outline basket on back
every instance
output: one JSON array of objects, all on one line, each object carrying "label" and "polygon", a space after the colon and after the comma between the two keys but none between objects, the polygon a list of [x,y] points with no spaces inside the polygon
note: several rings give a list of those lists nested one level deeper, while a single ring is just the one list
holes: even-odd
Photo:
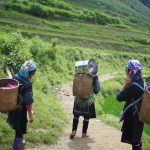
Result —
[{"label": "basket on back", "polygon": [[91,75],[87,74],[75,74],[73,82],[73,96],[77,96],[81,98],[85,98],[90,96],[91,95],[93,90],[92,91],[93,80]]},{"label": "basket on back", "polygon": [[141,105],[140,110],[140,120],[145,123],[150,124],[150,87],[146,88],[146,90],[144,91],[144,95],[143,96]]},{"label": "basket on back", "polygon": [[[17,103],[18,92],[19,82],[17,80],[11,79],[0,79],[0,112],[8,112],[16,109]],[[13,88],[5,88],[6,84],[7,85],[9,84],[13,85]]]}]

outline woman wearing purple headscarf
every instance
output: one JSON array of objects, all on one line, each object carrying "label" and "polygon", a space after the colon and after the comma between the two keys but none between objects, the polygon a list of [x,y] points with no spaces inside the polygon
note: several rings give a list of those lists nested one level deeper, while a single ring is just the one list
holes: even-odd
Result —
[{"label": "woman wearing purple headscarf", "polygon": [[141,100],[141,96],[143,95],[144,85],[144,81],[142,77],[142,67],[141,63],[137,60],[131,60],[127,62],[126,70],[127,78],[125,82],[122,90],[118,93],[116,98],[117,98],[118,101],[125,101],[125,105],[122,112],[121,119],[120,121],[123,121],[122,131],[122,135],[121,142],[127,143],[132,145],[132,150],[142,150],[142,143],[141,139],[143,130],[143,124],[140,120],[139,122],[139,115],[138,113],[140,108]]},{"label": "woman wearing purple headscarf", "polygon": [[30,80],[34,75],[36,71],[36,67],[35,62],[34,62],[31,60],[28,61],[27,61],[22,65],[20,70],[14,77],[14,79],[18,80],[20,84],[19,88],[18,103],[17,107],[15,111],[9,112],[8,116],[8,120],[7,120],[9,124],[15,131],[15,136],[14,141],[13,150],[22,150],[23,148],[23,135],[26,134],[27,124],[28,120],[27,119],[27,111],[29,115],[29,121],[32,122],[33,120],[32,108],[33,98],[32,88],[32,84],[30,81]]}]

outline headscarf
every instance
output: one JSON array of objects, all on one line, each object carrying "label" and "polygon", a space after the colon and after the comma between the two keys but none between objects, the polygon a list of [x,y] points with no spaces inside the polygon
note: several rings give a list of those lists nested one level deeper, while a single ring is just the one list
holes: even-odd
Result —
[{"label": "headscarf", "polygon": [[131,75],[131,78],[135,80],[137,80],[141,79],[142,75],[142,67],[141,63],[137,60],[132,60],[128,61],[127,65],[127,69],[126,72],[127,70],[127,75]]},{"label": "headscarf", "polygon": [[29,76],[29,72],[31,72],[35,70],[36,70],[36,65],[34,61],[32,60],[28,60],[30,61],[26,61],[21,67],[20,72],[19,70],[19,75],[25,78],[28,78]]}]

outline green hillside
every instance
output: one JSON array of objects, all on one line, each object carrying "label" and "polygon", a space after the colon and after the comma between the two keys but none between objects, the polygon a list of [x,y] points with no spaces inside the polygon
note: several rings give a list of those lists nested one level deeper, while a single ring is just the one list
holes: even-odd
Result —
[{"label": "green hillside", "polygon": [[[34,87],[35,103],[34,107],[35,115],[35,122],[29,126],[29,133],[25,138],[30,142],[35,143],[39,143],[39,142],[48,144],[55,143],[62,132],[67,120],[66,114],[62,106],[54,95],[54,89],[56,85],[70,81],[73,79],[74,71],[74,62],[81,59],[88,59],[93,58],[97,60],[99,64],[99,75],[106,73],[117,72],[121,73],[119,79],[117,79],[103,83],[101,96],[100,100],[107,100],[104,104],[104,108],[99,107],[99,97],[96,97],[97,109],[98,117],[102,112],[118,116],[118,113],[109,111],[108,107],[111,107],[111,102],[115,100],[114,96],[117,89],[121,87],[121,82],[123,81],[125,65],[129,59],[139,59],[143,65],[144,76],[149,77],[150,75],[150,19],[150,9],[138,0],[1,0],[0,4],[0,73],[1,77],[6,77],[6,73],[5,71],[6,65],[12,68],[15,74],[19,68],[21,63],[30,58],[34,59],[37,62],[38,70],[34,80]],[[7,143],[12,143],[13,139],[13,132],[5,122],[6,118],[6,114],[0,114],[0,144],[6,147]],[[147,124],[144,130],[144,134],[143,138],[144,142],[144,150],[149,150],[150,146],[149,142],[150,138],[150,128]],[[40,129],[44,129],[45,133],[36,133]],[[119,112],[122,106],[119,105]],[[9,140],[7,138],[9,134]]]}]

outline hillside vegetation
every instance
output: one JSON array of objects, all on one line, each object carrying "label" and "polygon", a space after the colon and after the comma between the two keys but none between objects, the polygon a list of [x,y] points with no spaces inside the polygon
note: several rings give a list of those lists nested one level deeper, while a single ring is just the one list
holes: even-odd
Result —
[{"label": "hillside vegetation", "polygon": [[[143,74],[149,76],[150,61],[150,9],[137,0],[86,0],[82,1],[78,0],[2,0],[0,3],[0,77],[6,77],[5,67],[8,66],[12,68],[15,74],[18,70],[21,63],[30,58],[34,59],[37,63],[38,69],[33,82],[35,101],[34,106],[35,120],[33,124],[29,126],[29,134],[25,137],[29,142],[36,143],[46,143],[48,144],[55,143],[62,132],[67,121],[67,117],[60,102],[55,96],[55,85],[73,80],[74,70],[74,64],[77,60],[94,58],[98,61],[99,67],[99,75],[106,73],[119,72],[121,77],[113,81],[109,81],[102,84],[101,99],[106,101],[103,105],[103,109],[98,101],[101,97],[96,97],[97,101],[97,112],[99,115],[103,113],[108,114],[117,115],[123,105],[119,105],[117,113],[111,112],[107,110],[115,100],[114,97],[117,89],[121,87],[121,82],[123,81],[125,65],[129,59],[139,59],[143,65]],[[14,133],[6,123],[7,114],[0,114],[0,143],[5,149],[12,144]],[[150,137],[149,133],[150,127],[146,125],[143,138],[144,140],[144,150],[148,150],[150,147],[149,141]]]}]

